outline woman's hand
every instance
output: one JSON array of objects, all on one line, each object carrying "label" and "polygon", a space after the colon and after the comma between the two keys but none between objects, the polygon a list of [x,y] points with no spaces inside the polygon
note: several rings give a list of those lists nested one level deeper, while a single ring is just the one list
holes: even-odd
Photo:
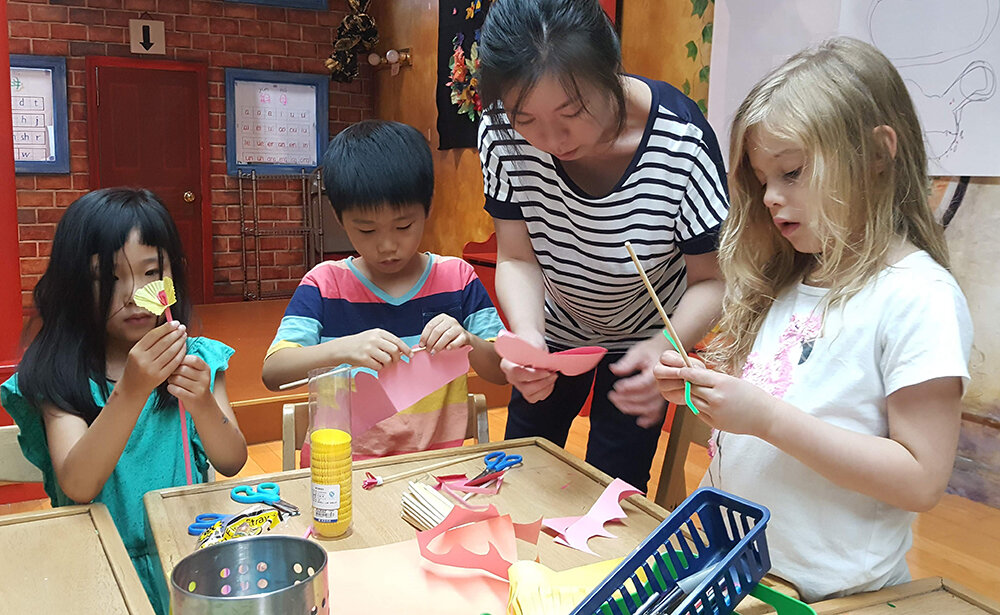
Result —
[{"label": "woman's hand", "polygon": [[459,348],[471,344],[470,335],[456,319],[445,313],[437,315],[427,323],[422,332],[419,343],[423,347],[433,355],[439,351]]},{"label": "woman's hand", "polygon": [[192,355],[186,355],[180,365],[168,379],[168,392],[179,399],[188,411],[195,412],[206,407],[214,407],[214,398],[210,387],[211,383],[211,372],[209,366],[199,357]]},{"label": "woman's hand", "polygon": [[608,395],[609,400],[623,413],[635,416],[637,425],[644,428],[653,427],[663,420],[666,409],[666,405],[657,388],[656,381],[653,376],[653,369],[662,351],[662,341],[656,337],[636,344],[626,352],[622,358],[609,366],[612,373],[620,377]]},{"label": "woman's hand", "polygon": [[399,338],[395,335],[377,327],[349,337],[351,342],[351,349],[346,362],[353,366],[370,368],[377,371],[399,360],[402,355],[412,356],[412,350]]},{"label": "woman's hand", "polygon": [[147,397],[180,366],[186,355],[186,346],[187,336],[186,327],[175,320],[154,328],[142,337],[129,351],[122,377],[119,386]]},{"label": "woman's hand", "polygon": [[708,369],[700,362],[693,362],[692,368],[684,367],[679,355],[667,351],[653,370],[661,393],[666,399],[680,405],[684,404],[684,382],[691,382],[691,398],[700,413],[699,417],[713,428],[731,433],[752,435],[768,440],[767,435],[774,421],[775,409],[780,401],[758,387],[744,380]]},{"label": "woman's hand", "polygon": [[[534,403],[546,399],[552,392],[559,373],[553,371],[525,366],[515,363],[503,358],[500,363],[500,368],[511,385],[517,388],[527,402]],[[547,349],[544,338],[541,334],[525,332],[519,336],[528,343],[539,348]]]}]

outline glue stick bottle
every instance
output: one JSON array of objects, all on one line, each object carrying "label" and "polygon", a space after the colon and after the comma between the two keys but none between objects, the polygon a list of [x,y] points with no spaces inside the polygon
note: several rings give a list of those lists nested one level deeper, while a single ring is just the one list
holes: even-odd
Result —
[{"label": "glue stick bottle", "polygon": [[352,520],[351,492],[352,478],[352,457],[351,436],[345,430],[326,428],[313,431],[311,435],[311,462],[313,525],[314,534],[322,538],[333,538],[344,534],[350,528]]}]

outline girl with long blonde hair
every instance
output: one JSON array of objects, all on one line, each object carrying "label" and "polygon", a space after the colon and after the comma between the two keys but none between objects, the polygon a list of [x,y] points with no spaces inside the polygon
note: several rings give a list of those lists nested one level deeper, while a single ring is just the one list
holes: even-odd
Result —
[{"label": "girl with long blonde hair", "polygon": [[961,397],[967,380],[973,330],[965,298],[950,272],[942,230],[931,214],[923,137],[915,109],[899,73],[879,50],[855,39],[835,38],[795,55],[754,86],[734,116],[730,151],[731,214],[723,226],[719,253],[726,289],[720,332],[706,358],[718,369],[684,368],[679,354],[667,351],[654,371],[663,397],[683,405],[686,382],[702,419],[712,426],[716,451],[704,481],[770,507],[772,514],[768,535],[774,573],[792,582],[808,601],[881,588],[910,578],[905,559],[914,513],[934,507],[949,481],[958,439]]}]

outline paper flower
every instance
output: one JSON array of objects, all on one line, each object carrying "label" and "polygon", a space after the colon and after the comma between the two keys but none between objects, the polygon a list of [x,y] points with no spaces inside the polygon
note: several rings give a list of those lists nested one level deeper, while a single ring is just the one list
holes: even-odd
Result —
[{"label": "paper flower", "polygon": [[165,277],[161,280],[156,280],[136,290],[133,296],[134,302],[139,306],[159,316],[172,305],[176,302],[176,297],[172,278]]}]

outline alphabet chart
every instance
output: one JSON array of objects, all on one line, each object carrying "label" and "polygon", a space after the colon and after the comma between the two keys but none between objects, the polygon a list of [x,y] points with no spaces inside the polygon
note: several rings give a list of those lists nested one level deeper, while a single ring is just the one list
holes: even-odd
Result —
[{"label": "alphabet chart", "polygon": [[241,81],[237,80],[234,85],[235,111],[235,136],[236,160],[240,164],[300,165],[312,168],[317,165],[317,89],[314,85]]},{"label": "alphabet chart", "polygon": [[52,161],[56,160],[55,141],[53,84],[53,71],[49,69],[11,67],[11,77],[10,81],[13,127],[14,154],[16,162],[37,162]]}]

